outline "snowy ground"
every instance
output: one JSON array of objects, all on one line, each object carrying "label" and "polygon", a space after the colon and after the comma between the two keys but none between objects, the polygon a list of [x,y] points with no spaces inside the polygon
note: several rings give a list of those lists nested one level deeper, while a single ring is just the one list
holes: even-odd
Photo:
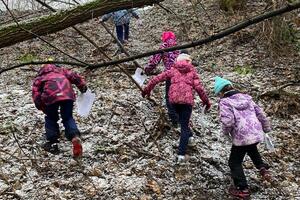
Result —
[{"label": "snowy ground", "polygon": [[[91,115],[87,119],[80,118],[75,112],[75,117],[82,132],[84,155],[81,161],[76,161],[71,158],[70,144],[62,138],[60,146],[63,152],[59,155],[52,155],[43,151],[40,146],[44,142],[43,133],[43,114],[35,109],[31,99],[31,82],[39,66],[25,67],[0,74],[0,100],[1,104],[0,117],[0,199],[181,199],[230,199],[226,191],[230,183],[229,170],[227,163],[231,144],[220,135],[217,114],[217,101],[212,92],[214,75],[222,75],[237,83],[243,91],[249,92],[266,110],[271,120],[274,130],[271,135],[276,145],[276,152],[268,153],[261,144],[260,149],[265,160],[272,165],[271,171],[274,178],[272,183],[262,182],[255,168],[247,157],[245,164],[245,170],[252,192],[252,199],[300,199],[300,164],[299,160],[300,128],[299,112],[294,113],[291,107],[286,106],[291,99],[273,99],[259,98],[260,94],[272,90],[286,82],[299,79],[299,54],[282,56],[278,60],[267,52],[260,37],[246,37],[247,34],[256,35],[258,27],[253,26],[240,34],[236,34],[208,45],[189,50],[199,64],[198,70],[213,102],[212,111],[207,115],[208,127],[201,127],[201,105],[198,96],[192,118],[197,147],[189,150],[190,161],[184,166],[175,165],[175,159],[179,136],[178,131],[163,126],[161,132],[154,126],[159,118],[158,109],[141,96],[140,92],[130,80],[115,67],[109,67],[86,73],[81,68],[73,68],[85,76],[91,89],[97,94]],[[131,54],[153,50],[159,47],[162,30],[175,30],[179,44],[204,37],[203,29],[210,34],[222,27],[233,24],[243,17],[225,16],[214,1],[205,1],[206,14],[199,4],[196,10],[200,15],[196,18],[190,1],[164,1],[165,6],[175,11],[184,22],[188,35],[184,31],[179,19],[156,6],[141,13],[143,24],[140,28],[132,21],[131,42],[126,47]],[[51,57],[60,60],[68,58],[55,52],[45,44],[35,39],[11,47],[0,49],[1,68],[24,61],[26,54],[41,60]],[[104,58],[89,44],[72,30],[68,29],[59,33],[44,37],[73,56],[89,62],[101,62]],[[105,51],[112,55],[116,51],[116,46],[95,19],[77,27],[86,32],[100,46],[108,45]],[[265,5],[254,2],[248,5],[250,16],[259,11]],[[154,99],[164,105],[162,98],[164,86],[155,90]],[[299,87],[289,87],[287,91],[292,91],[299,95]],[[147,58],[137,60],[142,65],[146,64]],[[132,68],[132,63],[124,66]]]}]

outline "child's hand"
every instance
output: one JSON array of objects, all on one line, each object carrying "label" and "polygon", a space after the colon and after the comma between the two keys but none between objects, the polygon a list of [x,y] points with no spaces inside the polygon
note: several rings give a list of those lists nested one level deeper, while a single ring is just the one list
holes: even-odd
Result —
[{"label": "child's hand", "polygon": [[80,90],[81,93],[85,93],[87,90],[87,86],[85,86],[87,85],[83,86]]},{"label": "child's hand", "polygon": [[144,89],[142,92],[142,96],[144,99],[147,95],[149,98],[150,94],[150,91]]},{"label": "child's hand", "polygon": [[136,22],[137,26],[140,27],[142,26],[142,22],[141,19],[138,19]]},{"label": "child's hand", "polygon": [[209,103],[203,103],[203,105],[205,108],[204,113],[208,113],[211,107],[211,104]]},{"label": "child's hand", "polygon": [[152,70],[146,66],[144,69],[144,74],[148,76],[152,74],[151,73]]},{"label": "child's hand", "polygon": [[230,134],[225,134],[226,140],[230,142],[232,142],[232,138],[231,138]]}]

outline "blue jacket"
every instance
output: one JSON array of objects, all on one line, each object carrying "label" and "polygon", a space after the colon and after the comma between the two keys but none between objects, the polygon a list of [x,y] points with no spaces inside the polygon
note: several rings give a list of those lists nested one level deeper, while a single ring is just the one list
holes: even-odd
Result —
[{"label": "blue jacket", "polygon": [[114,12],[112,12],[101,17],[102,21],[106,21],[111,17],[113,17],[113,20],[116,26],[118,26],[129,23],[130,21],[131,16],[132,16],[138,19],[139,17],[136,11],[132,9],[128,9],[130,10],[121,10]]}]

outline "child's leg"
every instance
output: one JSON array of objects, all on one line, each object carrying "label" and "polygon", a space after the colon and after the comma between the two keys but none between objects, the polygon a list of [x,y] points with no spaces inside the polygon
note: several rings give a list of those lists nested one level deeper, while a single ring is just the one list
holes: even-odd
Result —
[{"label": "child's leg", "polygon": [[169,95],[168,97],[169,90],[171,83],[171,81],[170,80],[166,80],[165,93],[165,95],[167,110],[169,118],[171,121],[172,125],[177,126],[178,122],[178,115],[174,107],[169,101]]},{"label": "child's leg", "polygon": [[263,161],[257,148],[257,142],[256,144],[248,145],[247,148],[247,153],[251,159],[257,169],[261,169],[263,167],[267,169],[269,168],[269,165],[263,162]]},{"label": "child's leg", "polygon": [[116,31],[118,40],[122,43],[124,42],[123,37],[123,25],[119,25],[121,26],[116,26]]},{"label": "child's leg", "polygon": [[46,106],[45,111],[46,116],[45,117],[45,125],[46,139],[51,143],[57,143],[59,138],[59,126],[57,122],[58,122],[59,118],[58,112],[59,104],[56,103]]},{"label": "child's leg", "polygon": [[186,154],[186,150],[188,143],[189,137],[193,136],[189,127],[189,123],[192,111],[192,106],[190,105],[177,104],[176,106],[176,110],[179,116],[179,120],[181,127],[181,134],[180,139],[178,155],[184,155]]},{"label": "child's leg", "polygon": [[241,190],[243,190],[247,188],[248,186],[247,182],[243,169],[242,165],[244,157],[245,157],[246,151],[244,146],[235,146],[233,145],[231,149],[231,151],[229,159],[229,165],[231,172],[231,176],[234,182],[234,185],[240,189]]},{"label": "child's leg", "polygon": [[127,24],[124,24],[124,40],[128,40],[129,38],[129,23],[125,23]]},{"label": "child's leg", "polygon": [[68,140],[72,140],[75,136],[79,136],[80,134],[75,121],[72,114],[73,110],[73,101],[71,100],[68,100],[60,102],[60,111],[62,119],[62,122],[65,128],[65,135]]}]

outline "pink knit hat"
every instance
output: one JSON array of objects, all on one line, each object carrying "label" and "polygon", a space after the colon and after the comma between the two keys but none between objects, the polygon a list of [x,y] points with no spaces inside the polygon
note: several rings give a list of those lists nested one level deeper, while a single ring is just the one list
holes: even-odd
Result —
[{"label": "pink knit hat", "polygon": [[174,33],[170,31],[167,31],[162,33],[162,38],[161,38],[163,42],[165,42],[170,39],[176,39],[176,37]]}]

